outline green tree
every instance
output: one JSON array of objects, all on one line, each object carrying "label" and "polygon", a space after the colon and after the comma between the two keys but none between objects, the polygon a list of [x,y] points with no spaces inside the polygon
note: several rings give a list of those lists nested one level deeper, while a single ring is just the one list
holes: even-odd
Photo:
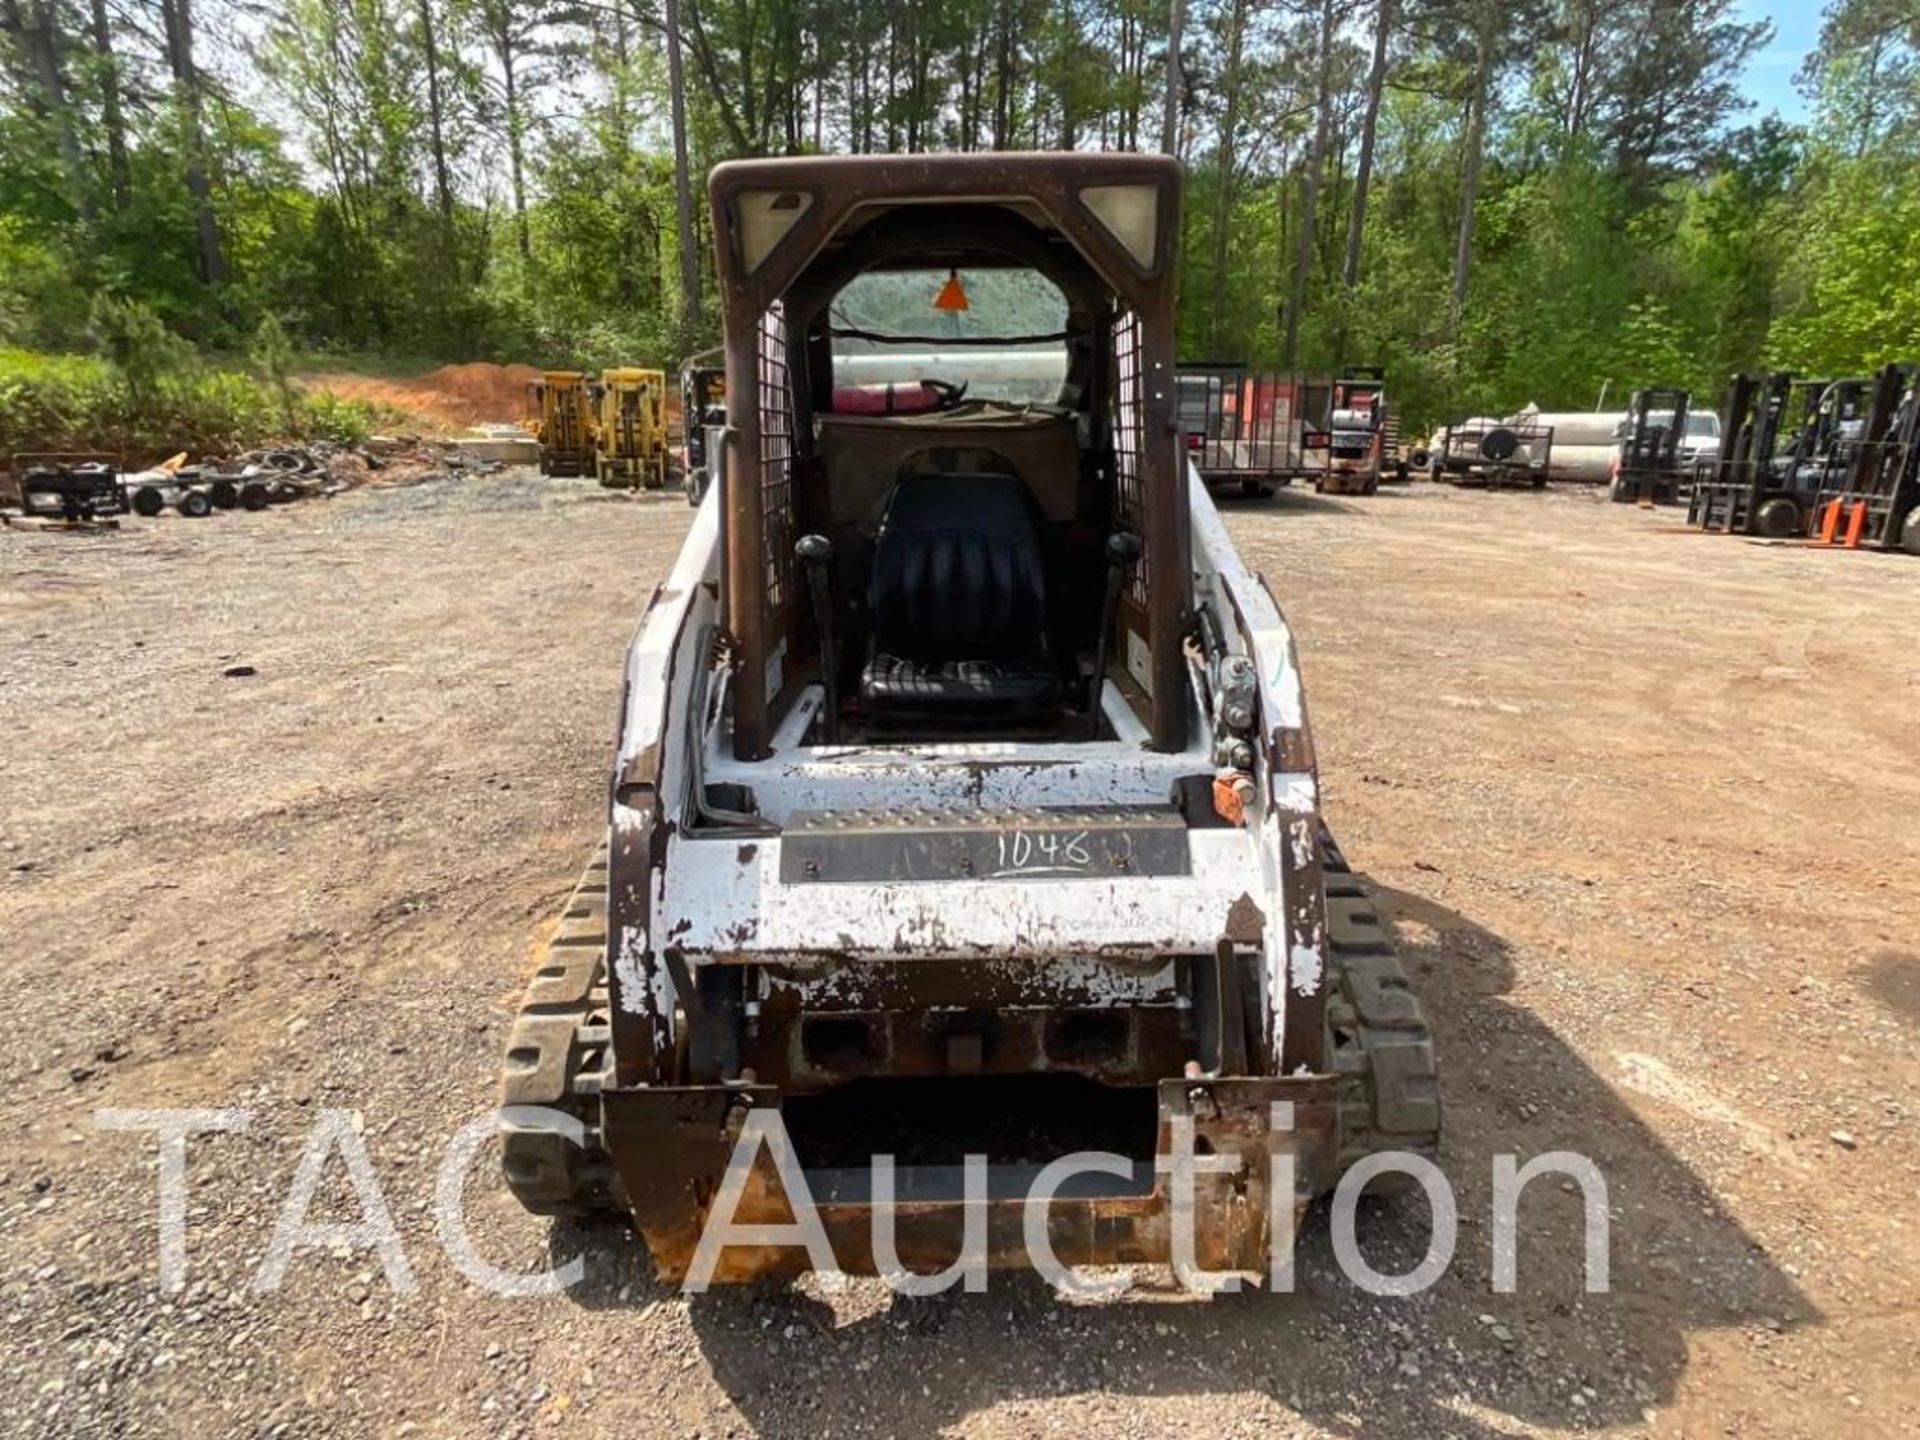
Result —
[{"label": "green tree", "polygon": [[249,348],[249,358],[272,387],[279,401],[288,432],[298,433],[298,424],[292,376],[295,358],[292,346],[278,318],[270,312],[262,316]]}]

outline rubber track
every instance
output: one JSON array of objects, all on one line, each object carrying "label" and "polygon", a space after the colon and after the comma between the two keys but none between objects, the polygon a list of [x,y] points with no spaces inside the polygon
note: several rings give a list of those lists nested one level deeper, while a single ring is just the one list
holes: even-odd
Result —
[{"label": "rubber track", "polygon": [[1340,1077],[1341,1171],[1366,1155],[1389,1150],[1410,1151],[1434,1159],[1439,1143],[1441,1111],[1433,1038],[1421,1006],[1402,967],[1391,931],[1330,834],[1322,832],[1330,959],[1330,990],[1327,1011],[1332,1067]]},{"label": "rubber track", "polygon": [[537,1214],[581,1216],[625,1210],[617,1175],[601,1144],[599,1097],[603,1074],[610,1063],[609,999],[605,971],[607,948],[607,857],[603,846],[592,858],[566,905],[523,999],[511,1031],[503,1069],[502,1104],[557,1109],[577,1118],[586,1129],[586,1144],[577,1146],[558,1133],[503,1122],[505,1178],[523,1207]]}]

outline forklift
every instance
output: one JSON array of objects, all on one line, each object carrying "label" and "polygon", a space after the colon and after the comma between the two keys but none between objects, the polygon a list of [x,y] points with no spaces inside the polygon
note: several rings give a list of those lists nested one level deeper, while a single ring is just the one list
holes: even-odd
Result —
[{"label": "forklift", "polygon": [[625,367],[603,370],[599,380],[590,387],[597,419],[594,438],[594,468],[599,482],[603,487],[657,490],[665,486],[667,475],[665,376],[662,370]]},{"label": "forklift", "polygon": [[711,432],[727,424],[725,367],[717,362],[724,354],[719,348],[689,357],[680,370],[683,439],[682,452],[682,476],[688,502],[697,507],[702,503],[712,477],[717,456],[710,453]]},{"label": "forklift", "polygon": [[1864,412],[1841,454],[1821,470],[1808,525],[1818,543],[1920,553],[1920,364],[1890,362],[1863,384]]},{"label": "forklift", "polygon": [[1386,403],[1385,369],[1375,366],[1345,368],[1331,386],[1324,470],[1313,482],[1316,493],[1371,495],[1377,491],[1383,467],[1383,427]]},{"label": "forklift", "polygon": [[1696,478],[1689,499],[1688,524],[1703,530],[1779,539],[1806,533],[1824,457],[1816,451],[1822,402],[1831,385],[1825,380],[1797,379],[1787,371],[1738,374],[1730,380],[1721,416],[1722,448],[1711,470]]},{"label": "forklift", "polygon": [[1691,486],[1691,474],[1680,453],[1687,432],[1690,392],[1680,387],[1647,387],[1634,392],[1614,462],[1609,498],[1618,503],[1637,503],[1648,506],[1677,501]]},{"label": "forklift", "polygon": [[539,473],[549,476],[582,476],[594,472],[594,417],[587,376],[576,370],[547,370],[529,386],[534,411],[539,417],[535,431],[539,444]]}]

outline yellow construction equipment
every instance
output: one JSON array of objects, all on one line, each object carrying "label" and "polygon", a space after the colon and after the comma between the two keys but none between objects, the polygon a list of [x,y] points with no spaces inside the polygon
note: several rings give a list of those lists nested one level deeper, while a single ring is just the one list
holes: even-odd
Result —
[{"label": "yellow construction equipment", "polygon": [[583,372],[570,370],[547,370],[530,386],[534,408],[540,417],[535,433],[540,445],[539,466],[541,474],[553,476],[579,476],[593,472],[595,456],[595,423],[588,378]]},{"label": "yellow construction equipment", "polygon": [[594,468],[601,485],[612,488],[662,489],[667,481],[666,378],[662,370],[630,367],[606,369],[593,387],[597,417]]}]

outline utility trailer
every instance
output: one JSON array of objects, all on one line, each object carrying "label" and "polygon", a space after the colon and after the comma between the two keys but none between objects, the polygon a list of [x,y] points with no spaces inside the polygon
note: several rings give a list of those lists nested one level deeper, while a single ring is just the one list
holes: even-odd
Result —
[{"label": "utility trailer", "polygon": [[1176,367],[1176,410],[1189,458],[1208,488],[1263,496],[1298,479],[1311,480],[1316,491],[1371,495],[1377,488],[1385,463],[1388,420],[1384,370],[1379,367],[1349,367],[1333,378],[1254,370],[1239,362],[1184,363]]},{"label": "utility trailer", "polygon": [[1683,457],[1691,395],[1684,387],[1644,387],[1634,392],[1614,461],[1608,496],[1615,502],[1651,505],[1674,502],[1685,497],[1693,476]]},{"label": "utility trailer", "polygon": [[1443,428],[1428,452],[1430,477],[1460,487],[1496,488],[1525,486],[1539,490],[1547,484],[1554,436],[1554,427],[1524,416],[1509,421],[1475,417]]},{"label": "utility trailer", "polygon": [[1179,365],[1176,370],[1177,417],[1190,462],[1210,490],[1235,490],[1247,496],[1267,495],[1310,473],[1309,458],[1313,444],[1324,445],[1325,431],[1310,428],[1306,416],[1324,415],[1331,392],[1330,384],[1281,373],[1254,370],[1240,363],[1205,362]]},{"label": "utility trailer", "polygon": [[[1115,154],[812,157],[729,162],[710,177],[729,404],[720,471],[629,649],[604,851],[590,864],[530,985],[504,1061],[505,1176],[515,1196],[538,1214],[631,1214],[663,1278],[739,1281],[824,1267],[867,1273],[947,1267],[980,1220],[986,1267],[1175,1262],[1264,1279],[1306,1206],[1358,1159],[1387,1149],[1432,1156],[1441,1119],[1431,1037],[1381,917],[1324,829],[1293,637],[1264,585],[1241,560],[1178,435],[1172,368],[1182,169],[1168,157]],[[976,391],[912,413],[875,413],[846,392],[876,382],[876,343],[912,346],[885,384],[925,378],[926,336],[869,331],[854,352],[836,321],[874,288],[932,297],[954,352],[1048,334],[1064,378],[1051,405]],[[787,1226],[807,1205],[831,1254],[766,1236],[720,1248],[712,1225]],[[942,301],[956,290],[1024,296],[991,323]],[[1036,1199],[1036,1178],[1088,1149],[1111,1161]],[[1176,1192],[1169,1167],[1190,1151],[1207,1157],[1190,1190]],[[746,1141],[785,1134],[792,1167]]]}]

